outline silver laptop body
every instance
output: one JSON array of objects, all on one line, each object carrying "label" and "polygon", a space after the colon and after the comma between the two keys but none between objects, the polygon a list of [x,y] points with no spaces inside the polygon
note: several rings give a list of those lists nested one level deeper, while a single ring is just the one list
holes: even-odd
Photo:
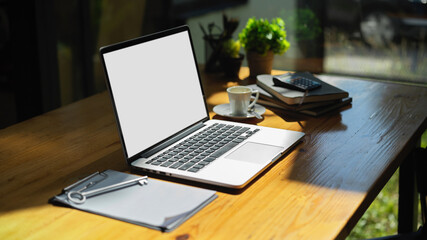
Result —
[{"label": "silver laptop body", "polygon": [[[182,26],[176,28],[116,44],[101,48],[100,53],[106,77],[107,86],[111,97],[126,161],[133,169],[229,188],[243,188],[255,177],[299,142],[305,133],[220,120],[210,120],[188,26]],[[209,138],[201,143],[194,141],[209,134],[215,137],[220,136],[234,130],[232,136],[214,140]]]}]

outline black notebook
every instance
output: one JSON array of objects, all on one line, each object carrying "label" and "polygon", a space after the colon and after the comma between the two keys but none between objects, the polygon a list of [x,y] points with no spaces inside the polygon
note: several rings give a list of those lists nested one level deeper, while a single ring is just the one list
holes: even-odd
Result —
[{"label": "black notebook", "polygon": [[256,84],[251,84],[246,86],[250,87],[250,88],[258,90],[260,94],[257,103],[266,107],[271,107],[282,110],[293,111],[297,111],[299,112],[305,110],[317,108],[321,107],[325,107],[333,105],[340,104],[344,100],[347,98],[327,101],[315,102],[306,103],[295,105],[290,105],[280,100],[274,96],[267,92]]},{"label": "black notebook", "polygon": [[268,74],[258,75],[257,78],[257,85],[275,97],[279,100],[289,105],[293,105],[307,103],[336,100],[345,98],[349,96],[349,93],[343,90],[329,84],[321,80],[308,72],[303,72],[301,73],[295,73],[291,75],[295,76],[299,76],[311,79],[316,81],[320,83],[321,87],[308,92],[304,92],[288,89],[283,87],[275,86],[273,82],[273,76]]}]

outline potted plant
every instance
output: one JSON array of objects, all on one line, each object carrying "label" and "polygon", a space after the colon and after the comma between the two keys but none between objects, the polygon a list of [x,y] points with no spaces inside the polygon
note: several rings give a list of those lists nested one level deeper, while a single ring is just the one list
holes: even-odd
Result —
[{"label": "potted plant", "polygon": [[300,8],[286,19],[289,28],[288,29],[289,31],[295,33],[291,36],[291,41],[293,44],[296,43],[304,57],[311,57],[316,56],[316,51],[315,53],[316,45],[316,38],[320,35],[322,31],[319,20],[316,15],[311,9],[307,8]]},{"label": "potted plant", "polygon": [[245,28],[240,32],[239,37],[241,45],[246,51],[247,58],[251,76],[255,76],[261,74],[270,74],[272,69],[274,54],[282,54],[286,52],[290,46],[290,44],[286,39],[285,22],[280,18],[272,19],[271,23],[266,19],[262,19],[250,18],[247,23]]},{"label": "potted plant", "polygon": [[[207,30],[201,25],[200,25],[206,44],[206,56],[205,71],[210,72],[215,72],[221,70],[220,65],[224,65],[221,63],[223,56],[229,56],[230,51],[237,46],[235,43],[230,43],[231,45],[226,45],[232,38],[233,33],[237,28],[240,21],[236,18],[229,18],[223,13],[222,22],[223,20],[222,29],[214,23],[209,24]],[[223,48],[224,47],[232,48],[224,51]],[[240,50],[240,43],[238,49]]]},{"label": "potted plant", "polygon": [[224,41],[222,45],[221,54],[221,65],[225,75],[232,77],[237,77],[239,73],[240,68],[243,61],[244,55],[240,53],[241,45],[239,40],[235,40],[231,38],[229,39]]}]

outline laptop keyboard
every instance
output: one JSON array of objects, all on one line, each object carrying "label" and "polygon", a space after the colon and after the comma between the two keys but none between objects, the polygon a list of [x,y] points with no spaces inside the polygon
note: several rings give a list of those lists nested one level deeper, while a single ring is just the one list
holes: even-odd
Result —
[{"label": "laptop keyboard", "polygon": [[226,124],[220,124],[216,123],[185,140],[155,157],[147,162],[146,163],[152,165],[166,167],[185,171],[196,172],[212,162],[225,153],[257,132],[259,129],[252,130],[248,127],[244,127]]}]

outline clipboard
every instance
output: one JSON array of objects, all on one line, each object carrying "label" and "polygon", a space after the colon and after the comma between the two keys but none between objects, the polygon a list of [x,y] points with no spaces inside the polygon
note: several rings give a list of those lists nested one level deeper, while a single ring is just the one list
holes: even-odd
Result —
[{"label": "clipboard", "polygon": [[64,188],[63,192],[49,200],[51,204],[69,207],[96,214],[166,232],[173,230],[200,210],[214,200],[217,196],[215,191],[182,185],[148,178],[146,184],[136,184],[89,197],[82,203],[75,203],[68,198],[69,191],[91,191],[141,177],[133,175],[112,170],[107,170],[103,172],[93,174],[76,183]]}]

